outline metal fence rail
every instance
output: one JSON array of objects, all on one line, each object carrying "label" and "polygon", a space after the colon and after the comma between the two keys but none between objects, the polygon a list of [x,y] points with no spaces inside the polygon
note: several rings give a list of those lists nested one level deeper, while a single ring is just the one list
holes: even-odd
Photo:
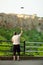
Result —
[{"label": "metal fence rail", "polygon": [[[24,54],[27,52],[31,54],[35,52],[36,53],[43,53],[43,42],[25,42],[24,40]],[[36,50],[39,48],[41,48],[41,50]],[[27,48],[28,48],[28,49],[27,50]],[[33,49],[34,49],[34,50],[33,51]],[[40,57],[41,57],[41,56],[40,55]]]},{"label": "metal fence rail", "polygon": [[37,43],[35,44],[39,43],[37,44],[42,44],[43,42],[27,42],[26,40],[26,43],[34,43],[32,44]]},{"label": "metal fence rail", "polygon": [[[20,51],[24,53],[24,56],[26,52],[31,53],[31,54],[35,52],[39,52],[43,53],[43,46],[43,42],[25,42],[24,40],[23,45],[19,46],[21,47],[22,50],[23,47],[23,50]],[[10,45],[11,42],[12,41],[6,40],[0,40],[0,48],[2,45],[3,49],[4,47],[8,48],[6,47],[11,47],[11,49],[7,50],[0,49],[0,52],[12,52],[13,54],[13,49],[12,51],[13,45]],[[10,42],[10,43],[6,44],[2,44],[2,42]],[[42,50],[36,50],[37,48],[41,48]],[[35,50],[32,49],[36,48],[35,49]],[[38,43],[38,47],[37,45]],[[40,45],[41,43],[41,47]],[[29,46],[29,44],[30,44],[30,45]],[[27,49],[28,49],[28,50],[27,51]]]},{"label": "metal fence rail", "polygon": [[[4,49],[6,50],[0,49],[0,52],[12,52],[13,54],[13,45],[11,41],[9,40],[0,40],[0,47],[4,47],[2,48],[6,47],[7,49],[7,47],[12,48],[8,50]],[[24,52],[24,46],[25,45],[20,45],[21,48],[23,48],[23,50],[20,51]],[[3,42],[7,42],[7,44],[2,44]],[[11,42],[11,46],[10,44]]]}]

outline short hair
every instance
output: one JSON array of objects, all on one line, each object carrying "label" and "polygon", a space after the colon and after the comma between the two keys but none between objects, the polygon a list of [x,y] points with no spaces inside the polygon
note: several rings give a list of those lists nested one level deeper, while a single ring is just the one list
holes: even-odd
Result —
[{"label": "short hair", "polygon": [[14,35],[17,35],[17,32],[15,32]]}]

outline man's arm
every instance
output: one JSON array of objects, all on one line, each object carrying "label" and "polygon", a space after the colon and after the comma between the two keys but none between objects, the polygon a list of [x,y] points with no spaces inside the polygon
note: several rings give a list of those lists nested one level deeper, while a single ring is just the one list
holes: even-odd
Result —
[{"label": "man's arm", "polygon": [[22,27],[21,29],[21,33],[19,35],[21,36],[23,32]]}]

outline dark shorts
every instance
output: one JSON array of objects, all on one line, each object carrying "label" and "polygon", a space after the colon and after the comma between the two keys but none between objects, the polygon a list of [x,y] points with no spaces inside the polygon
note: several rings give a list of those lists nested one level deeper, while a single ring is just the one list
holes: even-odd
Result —
[{"label": "dark shorts", "polygon": [[13,45],[13,49],[14,55],[16,55],[16,51],[19,56],[20,54],[20,45]]}]

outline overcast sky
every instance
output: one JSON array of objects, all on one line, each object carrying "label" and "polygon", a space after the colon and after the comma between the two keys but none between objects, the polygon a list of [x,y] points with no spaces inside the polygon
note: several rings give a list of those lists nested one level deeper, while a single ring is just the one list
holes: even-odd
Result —
[{"label": "overcast sky", "polygon": [[[29,14],[30,15],[37,14],[37,16],[43,17],[43,0],[0,0],[0,13],[10,13],[23,14]],[[24,9],[21,9],[21,7],[24,7]]]}]

